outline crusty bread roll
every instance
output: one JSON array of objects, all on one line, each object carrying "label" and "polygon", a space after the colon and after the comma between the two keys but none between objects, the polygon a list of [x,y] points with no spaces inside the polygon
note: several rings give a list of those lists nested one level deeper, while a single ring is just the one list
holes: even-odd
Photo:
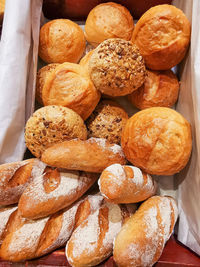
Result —
[{"label": "crusty bread roll", "polygon": [[85,141],[76,139],[68,141],[63,142],[46,149],[42,155],[42,161],[46,163],[51,166],[62,168],[65,168],[71,170],[79,170],[99,173],[103,171],[107,167],[114,163],[126,164],[126,160],[120,146],[116,144],[110,144],[106,139],[96,138],[91,138]]},{"label": "crusty bread roll", "polygon": [[151,176],[141,171],[139,168],[127,165],[123,166],[119,164],[113,164],[106,168],[102,173],[98,182],[100,191],[107,201],[118,204],[119,203],[134,203],[138,202],[143,201],[148,198],[155,194],[157,188],[156,183]]},{"label": "crusty bread roll", "polygon": [[145,109],[135,114],[128,120],[123,132],[121,141],[123,150],[127,159],[135,166],[139,167],[148,173],[158,175],[172,175],[183,169],[187,163],[190,157],[192,146],[191,128],[189,122],[179,113],[172,109],[164,107],[155,107],[151,108]]},{"label": "crusty bread roll", "polygon": [[75,23],[69,20],[65,19],[56,19],[50,21],[43,25],[40,31],[39,44],[39,56],[47,63],[61,63],[68,62],[77,63],[81,57],[85,49],[86,43],[83,30]]},{"label": "crusty bread roll", "polygon": [[67,259],[71,266],[78,267],[95,266],[97,265],[112,254],[113,242],[116,235],[120,230],[124,219],[128,217],[134,213],[136,209],[134,205],[122,208],[118,205],[105,202],[103,202],[101,206],[92,214],[89,215],[86,220],[81,223],[74,231],[71,237],[67,243],[66,249],[66,253]]},{"label": "crusty bread roll", "polygon": [[105,3],[98,5],[90,11],[85,24],[85,34],[87,41],[96,47],[99,44],[105,40],[111,38],[119,38],[127,40],[130,40],[133,32],[134,26],[134,22],[132,17],[130,13],[124,6],[111,2]]},{"label": "crusty bread roll", "polygon": [[178,213],[176,202],[173,198],[169,197],[154,196],[150,198],[142,204],[135,214],[134,213],[123,226],[119,233],[116,237],[114,243],[114,260],[119,267],[137,267],[135,266],[149,267],[153,266],[153,264],[157,262],[161,255],[164,247],[172,232],[177,219]]},{"label": "crusty bread roll", "polygon": [[47,66],[43,67],[38,73],[37,77],[38,81],[36,91],[39,95],[37,98],[42,100],[42,105],[58,105],[70,108],[78,114],[85,120],[92,112],[96,106],[100,99],[100,93],[95,87],[89,77],[88,73],[85,72],[85,68],[77,64],[69,63],[60,64],[50,64],[48,74]]},{"label": "crusty bread roll", "polygon": [[94,51],[95,50],[93,50],[89,51],[80,61],[79,64],[84,67],[85,74],[86,73],[89,77],[89,62],[92,55]]},{"label": "crusty bread roll", "polygon": [[175,103],[177,101],[179,90],[179,84],[178,80],[176,76],[171,70],[163,71],[153,71],[147,70],[147,75],[145,79],[145,81],[143,85],[128,96],[128,98],[132,104],[136,106],[137,108],[142,109],[153,107],[172,107]]},{"label": "crusty bread roll", "polygon": [[41,174],[42,168],[44,164],[37,159],[29,159],[24,161],[2,164],[4,165],[0,165],[0,205],[8,205],[13,204],[18,202],[21,195],[27,186],[34,178],[36,176]]},{"label": "crusty bread roll", "polygon": [[28,120],[26,124],[25,131],[25,139],[26,145],[33,155],[40,158],[42,152],[48,147],[56,143],[75,138],[79,138],[85,140],[87,137],[87,130],[83,120],[77,113],[70,109],[62,106],[50,105],[52,106],[46,106],[36,110],[33,114]]},{"label": "crusty bread roll", "polygon": [[146,71],[143,58],[137,46],[128,41],[117,38],[113,38],[104,41],[95,49],[90,58],[89,63],[89,71],[90,77],[94,84],[96,88],[104,94],[111,96],[121,96],[126,95],[131,93],[138,88],[144,83]]},{"label": "crusty bread roll", "polygon": [[35,178],[27,187],[23,193],[19,201],[18,207],[19,211],[23,217],[31,219],[35,219],[44,217],[52,214],[70,205],[83,195],[90,187],[94,184],[98,177],[98,175],[94,173],[88,173],[76,171],[71,171],[59,169],[54,169],[50,167],[46,167],[43,172],[43,174]]},{"label": "crusty bread roll", "polygon": [[87,127],[88,131],[88,137],[104,138],[106,139],[111,143],[113,143],[120,144],[122,131],[128,119],[128,115],[126,112],[117,102],[108,100],[104,100],[99,103],[91,115],[86,122]]},{"label": "crusty bread roll", "polygon": [[184,57],[188,47],[190,40],[190,23],[184,13],[179,9],[172,5],[158,5],[150,9],[141,17],[137,23],[133,32],[132,41],[134,43],[139,47],[141,53],[144,58],[146,66],[151,69],[156,70],[167,70],[178,64]]}]

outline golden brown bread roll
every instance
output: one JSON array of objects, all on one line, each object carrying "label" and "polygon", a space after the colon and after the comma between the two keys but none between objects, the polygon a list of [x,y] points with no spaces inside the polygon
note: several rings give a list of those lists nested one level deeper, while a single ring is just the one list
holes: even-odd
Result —
[{"label": "golden brown bread roll", "polygon": [[143,172],[139,168],[132,166],[127,165],[123,166],[119,164],[113,164],[106,168],[102,173],[100,177],[98,182],[100,191],[107,201],[118,204],[119,203],[136,203],[144,200],[150,197],[156,193],[157,188],[156,183],[151,176]]},{"label": "golden brown bread roll", "polygon": [[107,139],[110,143],[113,143],[120,144],[121,138],[122,129],[123,129],[128,119],[128,115],[126,112],[117,102],[108,100],[104,100],[99,103],[91,115],[86,122],[86,123],[88,130],[88,137],[92,137],[103,138]]},{"label": "golden brown bread roll", "polygon": [[81,117],[76,113],[72,110],[68,108],[60,106],[53,105],[51,106],[46,106],[41,108],[34,112],[32,116],[29,119],[26,124],[25,131],[25,140],[27,148],[31,151],[32,154],[39,158],[44,150],[48,147],[56,143],[62,142],[63,140],[67,140],[75,138],[79,138],[85,140],[87,137],[87,130],[85,125]]},{"label": "golden brown bread roll", "polygon": [[[56,64],[50,64],[50,69],[48,74],[46,74],[48,71],[46,66],[38,72],[38,81],[37,86],[39,87],[35,90],[40,94],[38,98],[42,100],[42,105],[58,105],[67,107],[73,110],[79,114],[84,120],[90,115],[96,106],[100,99],[100,92],[96,90],[93,84],[88,75],[85,71],[84,67],[77,64],[68,63],[58,64],[54,66]],[[43,79],[40,79],[42,75]]]},{"label": "golden brown bread roll", "polygon": [[153,107],[170,107],[174,105],[177,100],[179,91],[179,84],[178,80],[176,76],[171,70],[163,71],[153,71],[147,70],[147,77],[146,75],[145,81],[143,85],[128,96],[128,98],[132,104],[136,106],[137,108],[142,109]]},{"label": "golden brown bread roll", "polygon": [[81,57],[85,49],[86,43],[84,33],[80,27],[75,23],[69,20],[65,19],[56,19],[50,21],[43,25],[40,30],[39,45],[39,56],[47,63],[61,63],[68,62],[77,63]]},{"label": "golden brown bread roll", "polygon": [[84,67],[85,74],[86,73],[89,77],[89,62],[92,55],[94,51],[95,50],[93,50],[89,51],[80,61],[79,64]]},{"label": "golden brown bread roll", "polygon": [[96,47],[99,44],[105,40],[111,38],[119,38],[127,40],[130,40],[131,38],[134,27],[134,22],[132,17],[130,13],[124,6],[111,2],[105,3],[98,5],[90,11],[85,24],[85,34],[87,41]]},{"label": "golden brown bread roll", "polygon": [[98,138],[91,138],[85,141],[76,139],[68,141],[63,142],[59,144],[52,146],[45,150],[42,156],[42,161],[46,163],[51,166],[62,168],[65,168],[71,170],[80,170],[98,173],[104,171],[102,170],[114,163],[126,164],[126,160],[120,146],[116,144],[110,144],[106,139]]},{"label": "golden brown bread roll", "polygon": [[161,255],[164,247],[172,232],[178,216],[178,211],[176,203],[173,198],[169,197],[154,196],[145,201],[139,208],[136,213],[132,215],[122,227],[119,233],[116,237],[114,243],[114,249],[113,253],[114,257],[114,260],[119,267],[134,267],[138,266],[143,267],[150,267],[157,262]]},{"label": "golden brown bread roll", "polygon": [[90,77],[94,84],[97,89],[103,93],[110,96],[121,96],[126,95],[131,93],[138,88],[144,83],[146,71],[143,58],[141,55],[137,46],[128,41],[117,38],[114,38],[103,41],[93,52],[89,61],[89,71]]},{"label": "golden brown bread roll", "polygon": [[159,175],[172,175],[178,172],[184,168],[188,161],[191,153],[192,145],[191,127],[188,121],[179,113],[172,109],[164,107],[153,107],[138,112],[129,119],[122,133],[122,139],[121,141],[123,150],[127,159],[134,165],[142,169],[147,173]]},{"label": "golden brown bread roll", "polygon": [[132,41],[134,43],[139,47],[141,53],[144,58],[146,66],[151,69],[156,70],[167,70],[178,64],[184,57],[188,47],[190,40],[190,23],[184,13],[179,9],[172,5],[158,5],[150,9],[141,17],[137,23],[133,32]]}]

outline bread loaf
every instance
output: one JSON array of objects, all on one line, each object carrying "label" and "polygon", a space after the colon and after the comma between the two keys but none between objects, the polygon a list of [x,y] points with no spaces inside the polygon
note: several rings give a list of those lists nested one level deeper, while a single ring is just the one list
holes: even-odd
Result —
[{"label": "bread loaf", "polygon": [[41,174],[43,170],[43,167],[46,166],[45,164],[40,161],[36,159],[29,159],[24,161],[2,164],[4,165],[0,165],[0,205],[8,205],[13,204],[18,202],[21,195],[25,189],[28,184],[32,181],[34,177]]},{"label": "bread loaf", "polygon": [[134,267],[138,266],[147,267],[153,266],[154,263],[157,262],[161,255],[164,247],[172,232],[177,219],[178,213],[176,202],[173,198],[169,197],[154,196],[150,198],[142,204],[138,210],[123,226],[116,238],[114,242],[114,259],[118,267]]},{"label": "bread loaf", "polygon": [[52,214],[70,205],[83,195],[94,183],[98,177],[98,175],[94,173],[90,173],[75,171],[70,171],[62,169],[56,169],[48,167],[44,170],[43,174],[35,178],[33,182],[29,184],[24,192],[21,197],[19,201],[18,207],[19,211],[23,217],[31,219],[41,218]]},{"label": "bread loaf", "polygon": [[101,193],[109,202],[118,203],[134,203],[138,202],[143,201],[148,198],[155,194],[157,188],[156,183],[151,176],[141,171],[138,167],[128,166],[127,165],[123,166],[119,164],[113,164],[105,169],[102,173],[98,182]]},{"label": "bread loaf", "polygon": [[87,219],[82,222],[74,231],[66,246],[66,253],[67,259],[71,266],[77,267],[90,266],[94,266],[98,264],[112,254],[113,241],[116,235],[121,228],[124,219],[130,216],[135,210],[136,206],[132,205],[121,207],[118,205],[109,203],[104,201],[99,209],[97,209],[94,213],[89,215]]}]

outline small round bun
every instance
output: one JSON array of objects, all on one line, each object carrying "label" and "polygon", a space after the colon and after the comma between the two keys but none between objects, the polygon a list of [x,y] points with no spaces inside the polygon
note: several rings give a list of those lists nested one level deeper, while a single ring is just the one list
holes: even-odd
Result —
[{"label": "small round bun", "polygon": [[190,23],[184,13],[179,9],[172,5],[158,5],[150,9],[140,18],[135,27],[132,38],[132,42],[136,44],[139,48],[142,55],[144,57],[146,66],[151,69],[156,70],[166,70],[171,68],[179,63],[184,57],[188,47],[190,40]]},{"label": "small round bun", "polygon": [[42,94],[43,88],[46,80],[49,74],[51,74],[59,64],[57,63],[51,63],[53,64],[49,64],[43,67],[37,72],[36,85],[36,98],[38,102],[42,105],[43,105]]},{"label": "small round bun", "polygon": [[129,11],[122,5],[111,2],[107,3],[103,3],[97,6],[91,10],[87,18],[85,26],[85,34],[87,41],[95,47],[102,42],[107,39],[112,38],[119,38],[127,40],[130,40],[133,32],[134,26],[134,22],[132,17]]},{"label": "small round bun", "polygon": [[63,141],[68,140],[75,138],[79,138],[83,140],[87,140],[87,130],[85,125],[83,121],[79,115],[72,110],[68,108],[59,106],[47,106],[41,108],[34,112],[32,116],[29,119],[26,124],[25,131],[25,139],[26,145],[33,155],[39,158],[44,150],[52,145]]},{"label": "small round bun", "polygon": [[132,166],[127,165],[123,166],[119,164],[113,164],[106,168],[102,173],[98,182],[100,191],[101,193],[107,201],[118,204],[123,203],[136,203],[144,200],[150,197],[155,194],[157,187],[151,176],[143,172],[139,168]]},{"label": "small round bun", "polygon": [[[79,114],[84,120],[89,117],[93,110],[94,110],[100,99],[100,93],[95,87],[89,77],[85,72],[83,67],[77,64],[71,63],[65,62],[67,63],[59,64],[53,69],[50,70],[48,75],[43,76],[42,82],[38,82],[37,84],[39,88],[37,91],[40,92],[42,102],[45,106],[50,105],[59,105],[67,107],[73,110]],[[40,81],[42,70],[38,74],[38,80]],[[45,75],[47,71],[48,72],[45,68]]]},{"label": "small round bun", "polygon": [[134,165],[142,169],[148,173],[158,175],[172,175],[178,172],[184,168],[188,161],[191,153],[192,146],[191,127],[187,120],[179,113],[172,109],[164,107],[154,107],[152,108],[145,109],[137,113],[130,118],[127,123],[122,134],[122,139],[121,141],[123,150],[127,159]]},{"label": "small round bun", "polygon": [[80,61],[79,64],[83,67],[86,74],[89,75],[89,62],[92,55],[94,51],[95,50],[93,50],[89,51]]},{"label": "small round bun", "polygon": [[109,100],[104,100],[99,103],[96,108],[86,122],[89,134],[89,137],[105,138],[106,139],[111,143],[113,143],[120,144],[122,131],[128,119],[128,115],[124,109],[117,103],[113,101]]},{"label": "small round bun", "polygon": [[129,41],[116,38],[106,40],[102,43],[96,48],[91,56],[89,63],[89,70],[90,76],[96,88],[106,95],[113,96],[121,96],[126,95],[131,93],[138,88],[144,83],[146,71],[143,58],[140,53],[138,48]]},{"label": "small round bun", "polygon": [[107,167],[114,163],[126,164],[126,160],[122,150],[121,146],[114,144],[110,144],[106,139],[96,138],[91,138],[85,141],[76,139],[63,142],[50,147],[43,152],[41,160],[47,164],[54,167],[63,168],[71,170],[80,170],[84,171],[100,173]]},{"label": "small round bun", "polygon": [[176,102],[178,97],[179,89],[179,84],[178,80],[176,76],[171,70],[163,71],[153,71],[147,70],[147,75],[145,79],[145,83],[138,89],[128,96],[128,97],[132,104],[138,108],[139,109],[143,109],[151,107],[172,107]]},{"label": "small round bun", "polygon": [[83,30],[75,23],[69,20],[65,19],[56,19],[50,21],[43,25],[40,31],[39,44],[39,55],[44,62],[49,63],[61,63],[68,62],[77,63],[80,59],[86,47],[86,43]]}]

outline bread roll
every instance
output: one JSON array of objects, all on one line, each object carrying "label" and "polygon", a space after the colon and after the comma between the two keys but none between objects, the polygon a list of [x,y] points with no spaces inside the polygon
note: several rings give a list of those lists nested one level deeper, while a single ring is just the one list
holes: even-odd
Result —
[{"label": "bread roll", "polygon": [[130,218],[123,226],[119,233],[116,237],[114,243],[114,260],[119,267],[136,267],[134,266],[150,267],[157,262],[161,255],[164,247],[172,232],[177,219],[178,213],[176,202],[173,198],[167,197],[155,196],[150,198],[142,204],[138,210]]},{"label": "bread roll", "polygon": [[184,57],[186,53],[190,40],[190,23],[184,13],[179,9],[172,5],[158,5],[150,9],[141,17],[137,23],[133,32],[132,41],[134,43],[139,47],[141,53],[144,58],[146,66],[151,69],[156,70],[167,70],[173,67],[179,63]]},{"label": "bread roll", "polygon": [[43,170],[43,166],[45,166],[46,165],[36,159],[29,159],[27,160],[0,165],[0,205],[8,205],[13,204],[18,202],[21,195],[29,183],[33,180],[35,176],[40,175]]},{"label": "bread roll", "polygon": [[104,171],[102,170],[114,163],[126,164],[126,160],[120,146],[115,144],[110,144],[106,139],[96,138],[90,138],[89,140],[83,141],[76,139],[64,142],[53,146],[47,149],[42,155],[42,161],[52,166],[57,167],[64,168],[72,170],[80,170],[98,173]]},{"label": "bread roll", "polygon": [[79,138],[85,140],[87,137],[87,130],[85,125],[81,117],[76,113],[72,110],[68,108],[54,105],[50,106],[46,106],[41,108],[34,112],[32,116],[28,120],[26,124],[25,131],[25,139],[27,148],[31,151],[32,154],[39,158],[40,158],[41,154],[47,147],[51,146],[56,143],[62,142],[63,140],[67,140],[75,138]]},{"label": "bread roll", "polygon": [[116,235],[120,231],[124,218],[128,217],[135,212],[136,206],[129,206],[127,209],[126,207],[122,209],[119,205],[111,204],[104,202],[93,214],[89,215],[87,219],[80,224],[74,231],[66,246],[66,253],[67,259],[71,266],[78,267],[91,266],[95,266],[97,265],[112,254],[113,241]]},{"label": "bread roll", "polygon": [[35,219],[44,217],[52,214],[64,208],[69,206],[78,199],[94,184],[98,177],[98,175],[93,173],[87,173],[83,172],[54,169],[50,167],[46,167],[43,174],[35,178],[33,182],[29,184],[19,200],[18,209],[22,216],[29,219]]},{"label": "bread roll", "polygon": [[39,57],[47,63],[61,63],[68,62],[77,63],[81,57],[85,49],[86,43],[83,31],[77,24],[69,20],[65,19],[56,19],[50,21],[43,25],[40,31],[39,44]]},{"label": "bread roll", "polygon": [[89,62],[92,55],[94,51],[95,50],[93,50],[89,51],[80,61],[79,64],[84,67],[85,74],[86,73],[89,77]]},{"label": "bread roll", "polygon": [[163,71],[153,71],[147,70],[147,75],[145,79],[145,83],[139,88],[129,95],[128,98],[132,104],[136,106],[137,108],[142,109],[153,107],[172,107],[176,102],[178,97],[179,89],[179,84],[178,80],[176,76],[171,70]]},{"label": "bread roll", "polygon": [[[48,75],[45,76],[42,81],[44,83],[42,84],[38,82],[39,89],[36,90],[40,92],[43,105],[58,105],[70,108],[78,114],[85,120],[92,112],[96,106],[100,99],[100,92],[96,90],[93,84],[88,75],[85,71],[84,67],[77,64],[69,63],[62,63],[64,64],[59,64],[53,69],[51,68]],[[37,74],[41,74],[39,75],[38,80],[41,76],[42,70]],[[46,72],[46,69],[43,70]]]},{"label": "bread roll", "polygon": [[113,143],[120,144],[122,131],[128,119],[128,115],[126,112],[117,102],[108,100],[104,100],[99,103],[91,115],[86,122],[87,127],[88,131],[88,137],[104,138],[106,139],[111,143]]},{"label": "bread roll", "polygon": [[138,202],[143,201],[148,198],[155,194],[157,187],[154,181],[151,176],[141,171],[139,168],[127,165],[123,166],[119,164],[113,164],[105,169],[102,173],[98,182],[101,194],[104,196],[107,201],[118,204],[119,203],[134,203]]},{"label": "bread roll", "polygon": [[126,157],[133,165],[138,167],[150,174],[161,175],[172,175],[183,169],[187,163],[190,157],[192,146],[191,128],[189,122],[180,114],[174,110],[163,107],[153,107],[141,111],[132,116],[128,121],[122,133],[122,140],[121,138],[122,147]]},{"label": "bread roll", "polygon": [[124,40],[117,38],[113,38],[105,41],[100,44],[94,51],[89,61],[89,71],[90,77],[94,84],[96,88],[104,94],[111,96],[121,96],[126,95],[131,93],[138,88],[144,83],[145,77],[146,72],[143,58],[140,53],[138,48],[129,41]]},{"label": "bread roll", "polygon": [[131,38],[134,27],[134,22],[132,17],[129,11],[124,7],[118,4],[111,2],[107,3],[104,3],[97,6],[91,10],[87,18],[85,25],[85,34],[87,41],[96,47],[99,44],[105,40],[111,38],[119,38],[127,40],[130,40]]}]

